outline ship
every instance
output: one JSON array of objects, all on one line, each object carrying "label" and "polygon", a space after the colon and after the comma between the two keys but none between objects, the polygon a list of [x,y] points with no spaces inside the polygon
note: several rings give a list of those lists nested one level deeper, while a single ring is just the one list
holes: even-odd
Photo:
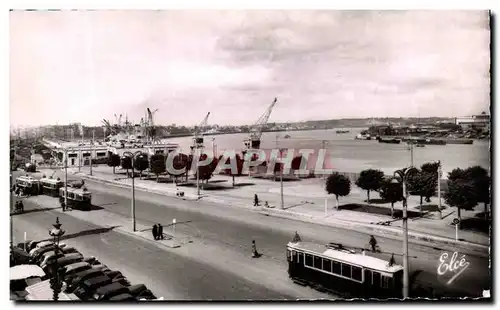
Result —
[{"label": "ship", "polygon": [[393,138],[394,139],[384,139],[380,138],[378,139],[379,143],[385,143],[394,144],[398,144],[402,141],[401,140]]}]

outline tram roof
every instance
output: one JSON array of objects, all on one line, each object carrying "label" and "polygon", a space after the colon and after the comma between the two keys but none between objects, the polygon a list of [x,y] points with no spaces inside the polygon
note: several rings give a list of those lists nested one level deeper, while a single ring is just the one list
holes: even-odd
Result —
[{"label": "tram roof", "polygon": [[38,182],[38,180],[37,179],[32,177],[33,176],[20,176],[16,179],[21,180],[33,182]]},{"label": "tram roof", "polygon": [[[71,192],[79,194],[92,194],[90,193],[92,192],[87,189],[84,190],[83,188],[76,188],[68,186],[67,189],[68,192]],[[65,188],[61,186],[60,191],[64,191]]]},{"label": "tram roof", "polygon": [[41,177],[40,182],[53,183],[63,183],[63,181],[59,179],[47,178],[42,178]]},{"label": "tram roof", "polygon": [[390,273],[394,273],[398,271],[404,268],[400,265],[395,264],[391,266],[388,266],[388,261],[371,256],[358,253],[351,253],[337,250],[326,247],[326,245],[322,245],[311,242],[305,242],[291,243],[287,244],[292,248],[299,249],[309,252],[313,252],[321,255],[327,257],[340,261],[376,270],[383,271]]}]

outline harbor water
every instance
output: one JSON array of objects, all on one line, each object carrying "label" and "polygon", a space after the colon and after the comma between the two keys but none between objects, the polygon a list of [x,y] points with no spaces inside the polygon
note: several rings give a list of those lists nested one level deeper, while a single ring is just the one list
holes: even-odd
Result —
[{"label": "harbor water", "polygon": [[[365,128],[343,128],[351,131],[347,133],[335,133],[338,129],[282,132],[264,132],[261,139],[261,148],[269,150],[277,147],[291,149],[298,153],[299,149],[309,149],[320,150],[324,144],[327,151],[323,167],[342,172],[357,173],[365,169],[373,168],[382,170],[385,174],[390,175],[396,170],[409,166],[411,162],[411,153],[406,143],[394,144],[379,143],[375,140],[354,140],[355,136]],[[436,145],[429,145],[413,148],[413,164],[418,167],[426,162],[441,161],[443,169],[443,178],[447,178],[447,173],[456,168],[466,168],[470,166],[478,165],[490,170],[490,147],[489,140],[476,140],[472,145],[458,144]],[[244,149],[243,140],[248,139],[248,134],[240,134],[210,135],[204,137],[204,144],[206,149],[213,150],[215,145],[216,154],[220,155],[226,150],[232,150],[239,152]],[[166,139],[162,142],[176,143],[180,146],[181,152],[188,153],[192,144],[192,137]],[[308,158],[308,170],[316,166],[317,151]]]}]

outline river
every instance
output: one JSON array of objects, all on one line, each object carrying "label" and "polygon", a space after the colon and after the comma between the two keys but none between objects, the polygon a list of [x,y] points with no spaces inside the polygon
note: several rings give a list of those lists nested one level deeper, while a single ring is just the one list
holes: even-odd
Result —
[{"label": "river", "polygon": [[[365,128],[343,128],[351,131],[349,133],[337,134],[336,129],[281,132],[264,132],[261,139],[261,148],[266,149],[276,148],[276,137],[279,136],[278,143],[280,148],[294,149],[296,154],[301,149],[321,149],[324,140],[327,152],[324,168],[331,168],[340,172],[358,173],[362,170],[372,168],[381,170],[386,174],[392,174],[395,170],[411,165],[411,153],[407,144],[387,144],[376,141],[355,140],[354,137]],[[424,163],[441,160],[443,169],[443,178],[447,178],[447,173],[456,168],[466,168],[470,166],[478,165],[490,170],[490,145],[488,140],[477,140],[471,145],[452,144],[444,145],[427,145],[422,148],[414,147],[413,152],[413,160],[416,167]],[[214,143],[216,147],[216,153],[221,154],[226,150],[234,150],[238,152],[244,148],[243,140],[247,138],[248,134],[239,133],[221,135],[205,136],[205,148],[212,149]],[[192,143],[192,137],[170,138],[163,142],[178,143],[182,152],[189,152],[189,147]],[[316,165],[316,154],[311,154],[307,165],[308,169]],[[290,138],[283,138],[288,134]]]}]

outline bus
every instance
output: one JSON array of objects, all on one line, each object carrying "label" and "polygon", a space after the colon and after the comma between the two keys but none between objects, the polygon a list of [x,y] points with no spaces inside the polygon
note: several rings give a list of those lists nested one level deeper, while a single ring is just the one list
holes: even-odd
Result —
[{"label": "bus", "polygon": [[27,176],[21,176],[17,178],[16,179],[16,184],[25,195],[38,195],[40,192],[40,182],[36,179],[30,176],[26,175]]},{"label": "bus", "polygon": [[[90,210],[92,205],[91,202],[92,192],[88,191],[86,187],[77,188],[67,186],[67,199],[68,207],[74,209],[78,209],[86,211]],[[65,201],[65,188],[61,187],[59,190],[59,199],[61,203]]]},{"label": "bus", "polygon": [[287,249],[288,273],[290,278],[296,283],[309,286],[348,298],[402,298],[403,267],[395,264],[390,265],[388,261],[356,252],[350,249],[345,249],[341,246],[335,247],[308,242],[288,242]]},{"label": "bus", "polygon": [[48,178],[44,177],[40,179],[41,190],[42,194],[43,194],[54,197],[58,197],[59,195],[59,189],[64,186],[64,182],[59,179],[61,178],[54,179],[51,177]]}]

